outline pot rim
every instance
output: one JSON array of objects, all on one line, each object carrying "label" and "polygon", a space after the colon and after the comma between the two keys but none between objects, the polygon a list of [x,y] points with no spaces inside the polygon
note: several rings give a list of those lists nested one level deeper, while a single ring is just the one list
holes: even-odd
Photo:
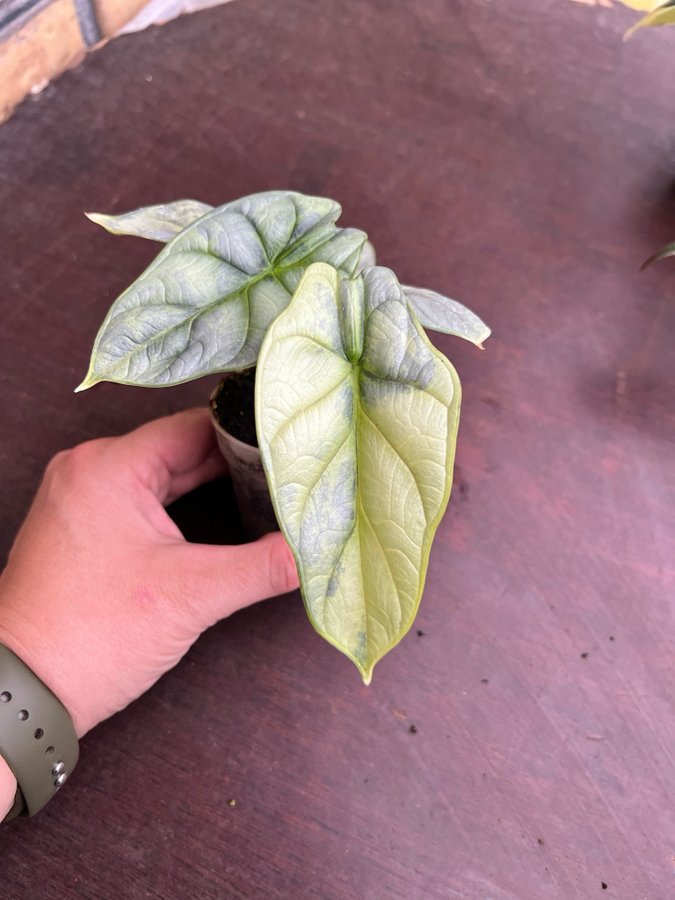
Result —
[{"label": "pot rim", "polygon": [[209,408],[213,425],[217,432],[223,436],[229,443],[260,455],[260,448],[247,443],[234,436],[226,429],[221,424],[218,418],[216,408],[216,397],[225,378],[222,378],[211,393],[209,400]]}]

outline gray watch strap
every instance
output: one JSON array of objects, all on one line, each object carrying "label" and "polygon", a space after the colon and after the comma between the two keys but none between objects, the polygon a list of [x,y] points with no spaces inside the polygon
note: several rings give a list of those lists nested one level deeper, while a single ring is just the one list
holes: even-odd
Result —
[{"label": "gray watch strap", "polygon": [[0,643],[0,753],[17,779],[18,788],[14,804],[4,821],[8,821],[20,814],[33,816],[54,796],[73,770],[79,757],[78,741],[72,721],[66,709],[56,697],[18,657]]}]

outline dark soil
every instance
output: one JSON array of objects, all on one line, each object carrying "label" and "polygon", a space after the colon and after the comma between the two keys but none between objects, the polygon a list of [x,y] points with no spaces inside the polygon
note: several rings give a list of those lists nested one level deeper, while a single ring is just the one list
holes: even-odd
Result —
[{"label": "dark soil", "polygon": [[254,401],[255,375],[256,369],[252,368],[245,371],[229,374],[223,381],[214,403],[214,411],[220,425],[231,435],[241,441],[252,446],[258,446],[255,424]]}]

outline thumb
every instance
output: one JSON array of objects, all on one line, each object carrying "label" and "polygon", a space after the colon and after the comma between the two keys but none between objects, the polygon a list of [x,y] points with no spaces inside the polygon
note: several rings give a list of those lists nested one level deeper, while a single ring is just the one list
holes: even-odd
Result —
[{"label": "thumb", "polygon": [[297,569],[291,550],[280,532],[273,532],[253,542],[240,545],[217,545],[181,543],[168,548],[163,560],[164,578],[170,585],[169,589],[179,605],[185,606],[192,624],[202,630],[238,610],[258,601],[294,590],[298,587]]}]

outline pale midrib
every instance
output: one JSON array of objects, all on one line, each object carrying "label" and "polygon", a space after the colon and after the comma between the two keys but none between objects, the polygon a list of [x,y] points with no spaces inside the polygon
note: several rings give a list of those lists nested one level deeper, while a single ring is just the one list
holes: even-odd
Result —
[{"label": "pale midrib", "polygon": [[[363,525],[359,523],[363,520],[370,526],[382,553],[393,584],[400,615],[402,618],[402,606],[398,586],[390,565],[386,552],[374,527],[365,511],[360,489],[360,475],[361,457],[358,451],[360,441],[361,423],[361,417],[375,428],[397,456],[406,466],[416,487],[416,481],[412,472],[397,450],[364,410],[361,400],[359,381],[359,368],[354,366],[354,392],[356,408],[355,423],[355,446],[357,455],[356,478],[355,488],[358,505],[355,514],[355,528],[358,527],[359,555],[362,562],[364,557],[363,534]],[[368,620],[369,616],[365,581],[362,563],[360,570],[365,612],[364,628],[366,636],[366,664],[370,670],[377,660],[371,661],[369,657],[371,642],[371,631]]]},{"label": "pale midrib", "polygon": [[[325,466],[309,488],[300,515],[300,522],[304,517],[307,503],[315,487],[342,450],[351,434],[353,435],[356,464],[354,492],[355,503],[353,524],[344,540],[340,551],[325,582],[324,604],[329,604],[327,589],[348,546],[355,534],[358,540],[360,564],[359,571],[364,608],[365,655],[359,663],[367,671],[376,660],[371,660],[370,655],[373,639],[368,619],[372,613],[369,609],[368,594],[365,581],[363,561],[365,557],[363,533],[366,527],[370,528],[381,551],[395,594],[400,622],[403,618],[403,606],[399,589],[386,551],[374,526],[366,512],[360,488],[362,459],[359,450],[362,421],[375,430],[405,467],[421,499],[416,477],[409,465],[394,445],[363,407],[359,387],[359,365],[352,365],[351,371],[327,392],[312,402],[311,407],[323,401],[351,376],[354,405],[354,422]],[[270,447],[286,430],[286,422],[270,442]],[[426,531],[429,525],[423,501],[421,505]],[[325,629],[325,607],[322,611],[323,625]],[[341,641],[343,647],[349,651],[349,645]],[[410,560],[417,571],[418,566]],[[382,625],[386,632],[390,629]]]},{"label": "pale midrib", "polygon": [[[353,365],[352,371],[354,403],[354,442],[356,458],[355,489],[355,498],[360,506],[361,459],[359,450],[360,440],[360,418],[362,414],[359,379],[359,365]],[[363,565],[364,558],[362,536],[362,529],[359,525],[360,517],[358,505],[355,509],[355,517],[354,528],[357,532],[357,537],[359,549],[360,572],[362,595],[364,599],[364,620],[363,625],[365,636],[364,665],[364,671],[368,672],[373,667],[369,659],[370,640],[367,605],[367,595]]]}]

